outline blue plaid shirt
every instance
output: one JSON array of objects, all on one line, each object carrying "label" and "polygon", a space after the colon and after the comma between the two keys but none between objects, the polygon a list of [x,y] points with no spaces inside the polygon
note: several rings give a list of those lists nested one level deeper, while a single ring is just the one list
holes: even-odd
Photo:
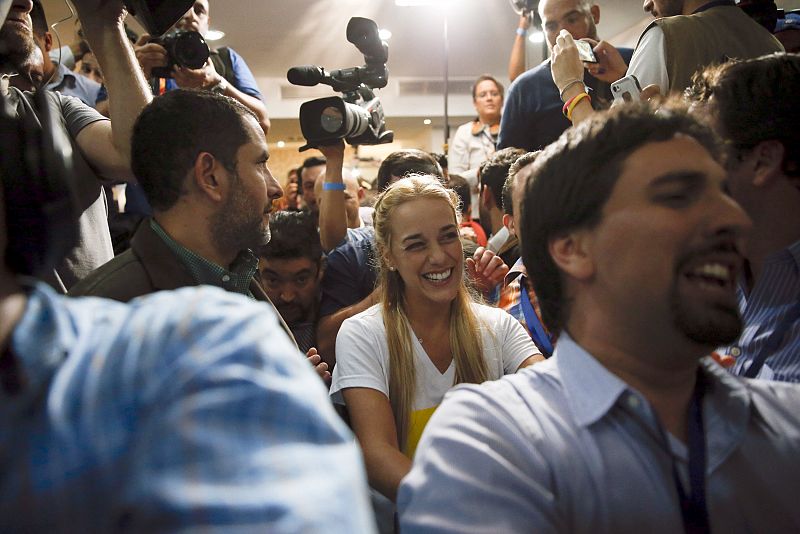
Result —
[{"label": "blue plaid shirt", "polygon": [[12,335],[11,347],[23,386],[16,395],[0,389],[0,532],[216,531],[231,532],[373,532],[362,459],[351,434],[333,411],[321,381],[281,329],[273,310],[264,305],[210,286],[158,293],[123,304],[94,298],[66,299],[39,283],[30,290],[26,312]]}]

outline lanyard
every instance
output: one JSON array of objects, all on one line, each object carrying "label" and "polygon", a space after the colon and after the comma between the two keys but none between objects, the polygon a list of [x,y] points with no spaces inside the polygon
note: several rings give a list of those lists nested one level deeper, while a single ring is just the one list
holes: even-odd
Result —
[{"label": "lanyard", "polygon": [[743,373],[739,370],[741,375],[747,378],[755,378],[760,371],[768,357],[775,353],[787,335],[789,328],[800,316],[800,302],[798,302],[787,313],[781,322],[777,324],[773,332],[778,334],[770,337],[764,344],[747,369]]},{"label": "lanyard", "polygon": [[704,376],[698,368],[697,380],[689,409],[688,430],[689,468],[689,482],[691,495],[687,496],[679,477],[676,462],[672,458],[672,474],[679,498],[682,519],[685,534],[705,534],[710,533],[708,514],[706,503],[705,484],[706,451],[702,412],[702,399],[705,388]]},{"label": "lanyard", "polygon": [[541,322],[536,314],[529,297],[525,281],[521,277],[520,282],[520,303],[526,323],[537,347],[541,350],[546,357],[550,357],[553,352],[553,345]]}]

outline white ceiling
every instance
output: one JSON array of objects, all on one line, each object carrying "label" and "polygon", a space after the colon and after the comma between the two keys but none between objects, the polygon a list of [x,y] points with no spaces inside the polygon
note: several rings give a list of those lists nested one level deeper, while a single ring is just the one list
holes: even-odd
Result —
[{"label": "white ceiling", "polygon": [[[212,27],[225,31],[227,35],[221,43],[233,47],[243,55],[258,76],[283,77],[289,67],[299,64],[316,64],[331,69],[361,65],[363,59],[353,45],[346,41],[345,28],[350,17],[359,16],[374,19],[380,28],[389,29],[393,35],[389,42],[389,76],[435,77],[443,74],[443,25],[445,12],[448,20],[449,70],[453,77],[475,77],[484,72],[503,74],[507,71],[508,59],[518,18],[507,0],[454,0],[448,8],[428,7],[398,7],[393,0],[335,0],[233,1],[211,0]],[[600,30],[604,36],[614,35],[643,19],[640,0],[601,0],[602,12]]]},{"label": "white ceiling", "polygon": [[[272,139],[300,140],[300,133],[296,118],[302,98],[289,99],[282,96],[281,87],[288,85],[285,72],[293,65],[316,64],[330,70],[363,64],[363,58],[353,45],[346,41],[345,28],[351,16],[360,16],[374,19],[379,27],[390,30],[388,70],[390,74],[390,85],[378,93],[384,104],[386,114],[402,131],[402,137],[424,138],[426,130],[443,125],[443,95],[439,93],[412,96],[402,95],[397,81],[441,80],[444,72],[444,18],[446,13],[448,26],[449,60],[448,72],[450,80],[470,80],[484,73],[491,73],[507,84],[507,66],[518,18],[507,0],[453,0],[448,7],[398,7],[393,0],[211,0],[211,27],[225,32],[226,36],[213,46],[231,46],[245,58],[265,95],[273,122]],[[599,0],[601,21],[598,27],[599,34],[617,45],[633,45],[645,17],[639,0]],[[462,92],[450,95],[450,125],[457,125],[473,113],[470,95],[464,93],[462,83]],[[42,0],[51,23],[70,13],[64,0]],[[536,65],[542,58],[543,48],[539,45],[528,44],[528,66]],[[69,22],[60,25],[62,40],[72,40],[72,26]],[[422,118],[433,118],[433,126],[423,126]]]}]

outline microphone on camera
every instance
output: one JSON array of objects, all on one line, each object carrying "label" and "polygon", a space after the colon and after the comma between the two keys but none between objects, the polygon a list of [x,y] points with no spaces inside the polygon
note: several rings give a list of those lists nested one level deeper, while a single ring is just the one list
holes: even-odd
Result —
[{"label": "microphone on camera", "polygon": [[304,65],[290,68],[287,73],[287,78],[290,83],[294,85],[305,86],[314,86],[329,79],[328,75],[323,68],[312,65]]}]

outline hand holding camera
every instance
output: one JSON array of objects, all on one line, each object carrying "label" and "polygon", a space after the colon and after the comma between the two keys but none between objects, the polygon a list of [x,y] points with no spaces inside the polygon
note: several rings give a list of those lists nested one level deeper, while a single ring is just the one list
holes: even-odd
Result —
[{"label": "hand holding camera", "polygon": [[[195,31],[174,30],[159,38],[155,38],[146,34],[141,37],[134,48],[138,60],[144,72],[146,77],[175,78],[179,86],[190,88],[194,87],[198,88],[216,85],[210,82],[215,81],[219,76],[209,62],[210,50],[201,34]],[[175,67],[183,68],[181,80],[185,83],[183,85],[175,75]],[[191,74],[186,71],[202,69],[208,71],[209,67],[213,72],[197,73]]]},{"label": "hand holding camera", "polygon": [[151,42],[152,37],[147,34],[142,34],[134,46],[135,55],[144,73],[146,78],[152,77],[152,69],[158,67],[165,68],[168,62],[166,48],[155,42]]}]

